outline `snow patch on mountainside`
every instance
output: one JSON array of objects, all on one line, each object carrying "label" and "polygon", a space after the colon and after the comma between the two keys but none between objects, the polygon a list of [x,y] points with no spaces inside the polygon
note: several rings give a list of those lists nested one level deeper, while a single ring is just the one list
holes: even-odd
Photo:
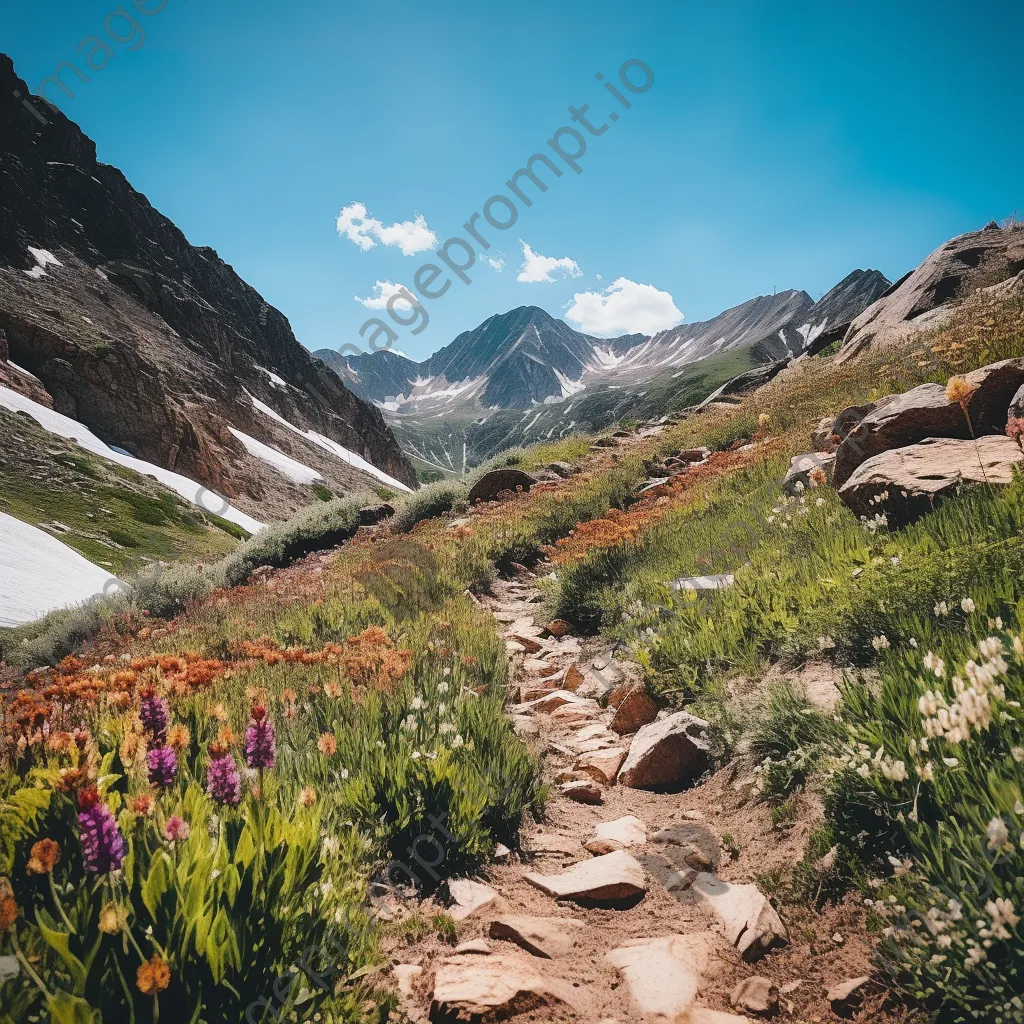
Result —
[{"label": "snow patch on mountainside", "polygon": [[252,437],[233,427],[229,427],[230,431],[245,447],[249,454],[267,463],[287,478],[298,484],[310,484],[324,479],[321,474],[276,449]]},{"label": "snow patch on mountainside", "polygon": [[8,388],[0,386],[0,406],[14,412],[27,413],[49,432],[74,440],[85,450],[143,475],[151,476],[193,504],[241,527],[250,533],[257,533],[265,525],[237,509],[220,496],[193,480],[107,446],[83,424],[44,406]]},{"label": "snow patch on mountainside", "polygon": [[100,593],[108,594],[127,588],[124,583],[44,531],[0,512],[0,627],[13,627],[36,620],[51,611],[76,605]]},{"label": "snow patch on mountainside", "polygon": [[286,428],[303,437],[359,470],[375,477],[394,489],[410,493],[412,489],[390,476],[360,456],[331,439],[312,430],[304,431],[290,422],[267,405],[250,395],[254,408],[267,415]]}]

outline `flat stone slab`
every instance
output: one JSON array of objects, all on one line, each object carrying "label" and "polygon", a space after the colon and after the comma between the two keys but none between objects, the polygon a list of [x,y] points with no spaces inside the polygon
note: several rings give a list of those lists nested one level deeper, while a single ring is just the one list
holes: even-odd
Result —
[{"label": "flat stone slab", "polygon": [[571,918],[506,915],[493,920],[489,927],[490,938],[512,941],[534,956],[551,959],[568,954],[585,929],[585,923]]},{"label": "flat stone slab", "polygon": [[544,1008],[562,1004],[572,1007],[574,998],[572,987],[568,983],[548,976],[539,967],[536,960],[522,956],[494,954],[488,956],[470,955],[449,958],[438,967],[429,1018],[435,1022],[460,1021],[495,1021]]},{"label": "flat stone slab", "polygon": [[753,884],[729,883],[708,872],[699,872],[693,883],[692,892],[716,914],[730,943],[748,960],[756,959],[773,947],[785,943],[788,937],[785,927],[766,896]]},{"label": "flat stone slab", "polygon": [[449,910],[450,916],[457,921],[472,917],[480,917],[507,912],[511,909],[504,897],[487,885],[468,879],[453,879],[448,882],[449,893],[453,901],[453,905]]},{"label": "flat stone slab", "polygon": [[668,1021],[689,1020],[688,1015],[704,985],[704,973],[717,938],[708,932],[687,935],[671,935],[658,938],[639,939],[614,949],[606,954],[606,960],[622,973],[633,1001],[642,1014]]},{"label": "flat stone slab", "polygon": [[583,753],[574,761],[573,766],[576,770],[585,772],[601,784],[606,785],[613,785],[627,753],[626,749],[621,748],[606,748]]},{"label": "flat stone slab", "polygon": [[550,895],[560,898],[600,902],[610,902],[645,895],[647,890],[647,881],[643,867],[626,851],[621,850],[578,863],[560,875],[525,874],[526,880]]},{"label": "flat stone slab", "polygon": [[588,851],[598,854],[607,854],[616,850],[645,845],[647,841],[646,827],[636,816],[629,815],[609,822],[598,823],[595,827],[594,837],[585,844]]}]

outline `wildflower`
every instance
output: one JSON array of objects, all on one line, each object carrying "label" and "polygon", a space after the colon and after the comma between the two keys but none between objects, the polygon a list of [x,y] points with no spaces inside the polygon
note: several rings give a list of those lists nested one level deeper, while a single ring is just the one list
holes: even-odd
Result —
[{"label": "wildflower", "polygon": [[815,501],[815,505],[820,508],[825,506],[826,502],[825,498],[821,497],[817,497]]},{"label": "wildflower", "polygon": [[161,746],[150,749],[146,756],[150,784],[159,789],[167,788],[173,785],[178,768],[178,757],[173,747],[167,746]]},{"label": "wildflower", "polygon": [[165,739],[170,717],[168,703],[151,688],[148,688],[141,693],[139,715],[144,731],[150,734],[153,738],[162,743]]},{"label": "wildflower", "polygon": [[1002,818],[998,817],[994,817],[990,822],[986,830],[986,834],[988,842],[988,850],[995,851],[1000,849],[1008,842],[1009,836],[1009,832]]},{"label": "wildflower", "polygon": [[13,929],[20,912],[14,897],[13,890],[8,879],[0,876],[0,935]]},{"label": "wildflower", "polygon": [[324,691],[327,696],[333,699],[340,697],[342,693],[342,686],[336,681],[328,681],[324,687]]},{"label": "wildflower", "polygon": [[78,798],[78,821],[84,866],[87,872],[93,874],[106,874],[120,869],[125,855],[125,844],[119,828],[111,811],[101,800],[98,790],[94,786],[80,792]]},{"label": "wildflower", "polygon": [[220,721],[226,721],[228,717],[228,714],[222,702],[216,702],[210,710],[211,717]]},{"label": "wildflower", "polygon": [[966,414],[967,410],[967,404],[978,389],[978,385],[970,383],[967,379],[961,376],[954,376],[949,379],[946,391],[947,401],[951,404],[959,404]]},{"label": "wildflower", "polygon": [[[815,488],[826,485],[827,481],[827,477],[825,471],[819,466],[815,466],[808,472],[808,480],[811,488]],[[820,503],[824,505],[824,499],[819,499]]]},{"label": "wildflower", "polygon": [[454,748],[459,748],[464,745],[464,741],[462,736],[458,734],[453,738],[451,746]]},{"label": "wildflower", "polygon": [[143,817],[148,817],[152,815],[155,808],[155,799],[151,793],[143,793],[134,798],[130,806],[131,810],[136,816]]},{"label": "wildflower", "polygon": [[165,960],[158,956],[153,956],[150,960],[143,963],[137,970],[136,986],[143,995],[155,995],[159,992],[167,989],[170,981],[170,971],[169,966]]},{"label": "wildflower", "polygon": [[979,652],[981,656],[987,659],[994,659],[1001,655],[1004,649],[1002,641],[995,637],[988,637],[980,642],[978,646]]},{"label": "wildflower", "polygon": [[961,609],[968,614],[973,613],[976,609],[975,601],[969,597],[965,597],[960,601]]},{"label": "wildflower", "polygon": [[934,608],[934,615],[937,617],[946,617],[949,613],[949,607],[945,601],[939,601]]},{"label": "wildflower", "polygon": [[1024,763],[1024,747],[1017,746],[1011,749],[1011,755],[1016,763]]},{"label": "wildflower", "polygon": [[413,698],[410,704],[411,710],[416,711],[422,710],[425,706],[424,699],[418,695]]},{"label": "wildflower", "polygon": [[938,678],[943,678],[945,674],[945,665],[942,659],[930,651],[925,654],[923,661],[924,668],[935,675]]},{"label": "wildflower", "polygon": [[177,816],[171,816],[167,821],[164,828],[166,838],[169,843],[184,842],[190,837],[190,826],[184,820]]},{"label": "wildflower", "polygon": [[211,744],[209,751],[211,758],[207,770],[207,793],[220,805],[237,806],[241,799],[241,779],[235,760],[226,747],[219,744]]},{"label": "wildflower", "polygon": [[1014,905],[1010,900],[1003,898],[997,898],[986,903],[985,909],[992,921],[992,936],[1005,941],[1011,937],[1008,929],[1016,926],[1021,921],[1015,910]]},{"label": "wildflower", "polygon": [[324,839],[323,844],[323,852],[326,857],[335,857],[339,853],[340,847],[340,840],[335,836],[329,836]]},{"label": "wildflower", "polygon": [[187,726],[179,723],[174,725],[168,730],[167,739],[168,745],[178,751],[185,749],[189,746],[191,738],[190,732]]},{"label": "wildflower", "polygon": [[276,738],[273,723],[267,716],[267,706],[257,703],[252,706],[250,725],[246,729],[244,754],[247,765],[254,769],[268,769],[274,767],[276,756]]},{"label": "wildflower", "polygon": [[883,634],[873,638],[871,642],[872,646],[877,652],[881,652],[883,650],[889,649],[891,645],[887,637]]},{"label": "wildflower", "polygon": [[316,803],[318,797],[315,789],[311,786],[305,786],[300,793],[298,797],[298,802],[301,807],[309,807]]},{"label": "wildflower", "polygon": [[836,645],[834,639],[830,636],[822,636],[818,638],[818,646],[820,650],[825,650],[834,649]]},{"label": "wildflower", "polygon": [[793,488],[798,495],[803,493],[805,489],[805,486],[802,481],[798,480],[794,483]]},{"label": "wildflower", "polygon": [[918,641],[913,637],[909,639],[909,645],[914,649],[918,649]]},{"label": "wildflower", "polygon": [[102,908],[99,915],[98,926],[99,931],[108,935],[116,935],[122,931],[127,921],[127,915],[121,906],[113,902],[108,902]]},{"label": "wildflower", "polygon": [[758,424],[759,428],[765,428],[770,422],[771,417],[768,413],[763,412],[758,415]]},{"label": "wildflower", "polygon": [[328,757],[332,756],[337,751],[337,741],[334,735],[329,733],[324,733],[317,739],[317,747],[322,754]]},{"label": "wildflower", "polygon": [[28,874],[50,875],[60,859],[60,848],[56,841],[48,838],[37,842],[31,847],[29,859],[26,864],[26,870]]}]

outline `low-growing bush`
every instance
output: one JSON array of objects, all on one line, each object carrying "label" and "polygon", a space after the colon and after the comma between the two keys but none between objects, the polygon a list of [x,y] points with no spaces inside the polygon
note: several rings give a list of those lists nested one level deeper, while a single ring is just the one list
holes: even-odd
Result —
[{"label": "low-growing bush", "polygon": [[391,530],[396,533],[408,533],[419,523],[424,520],[440,516],[452,510],[456,503],[466,499],[468,492],[467,486],[463,482],[441,480],[427,485],[402,499],[390,524]]}]

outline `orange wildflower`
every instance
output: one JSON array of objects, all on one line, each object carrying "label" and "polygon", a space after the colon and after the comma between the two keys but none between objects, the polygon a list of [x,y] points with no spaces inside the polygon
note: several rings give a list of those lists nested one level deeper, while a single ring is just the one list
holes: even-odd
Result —
[{"label": "orange wildflower", "polygon": [[27,873],[32,874],[47,875],[51,874],[60,859],[60,848],[56,841],[48,838],[37,842],[31,847],[29,859],[26,864]]},{"label": "orange wildflower", "polygon": [[329,733],[324,733],[319,738],[317,742],[318,748],[323,755],[330,757],[337,751],[337,741],[334,735]]},{"label": "orange wildflower", "polygon": [[170,969],[168,963],[159,956],[153,956],[150,960],[141,964],[137,970],[137,988],[145,995],[155,995],[159,992],[167,989],[170,981]]}]

